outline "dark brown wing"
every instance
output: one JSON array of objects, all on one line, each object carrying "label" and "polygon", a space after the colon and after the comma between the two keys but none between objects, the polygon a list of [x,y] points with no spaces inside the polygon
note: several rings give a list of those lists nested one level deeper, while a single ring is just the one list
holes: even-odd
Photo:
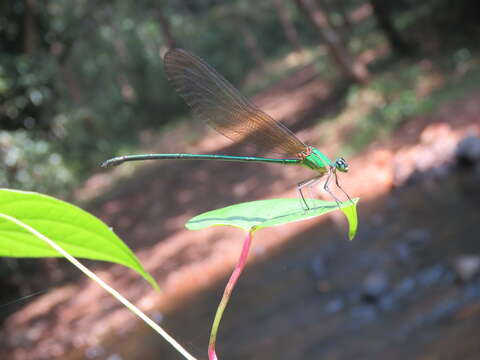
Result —
[{"label": "dark brown wing", "polygon": [[287,128],[259,109],[244,97],[221,75],[214,69],[198,57],[182,49],[172,49],[167,52],[164,58],[164,62],[167,76],[176,90],[193,110],[194,114],[204,120],[213,128],[220,133],[234,141],[246,140],[265,149],[293,156],[305,151],[306,145],[301,141]]}]

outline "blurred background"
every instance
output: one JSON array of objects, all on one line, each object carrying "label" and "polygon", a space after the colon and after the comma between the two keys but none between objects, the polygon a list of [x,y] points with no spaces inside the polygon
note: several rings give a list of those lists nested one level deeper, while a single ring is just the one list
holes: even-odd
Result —
[{"label": "blurred background", "polygon": [[[350,162],[350,172],[341,177],[342,186],[353,197],[360,197],[360,232],[353,243],[346,242],[346,225],[341,215],[257,232],[248,268],[239,283],[219,331],[218,352],[222,359],[479,359],[480,349],[476,335],[480,329],[480,240],[477,229],[480,218],[480,6],[477,1],[294,0],[192,0],[160,1],[156,0],[97,2],[86,0],[55,1],[21,0],[0,3],[0,186],[41,192],[79,204],[104,220],[125,240],[159,282],[163,292],[155,293],[142,279],[118,266],[84,261],[107,281],[148,312],[199,358],[205,358],[210,326],[226,280],[238,256],[243,235],[239,230],[219,228],[196,232],[184,231],[184,221],[201,212],[239,202],[267,198],[296,196],[295,184],[309,176],[309,171],[266,165],[199,162],[131,163],[103,171],[98,164],[113,156],[143,152],[255,154],[243,144],[233,144],[195,120],[166,79],[161,60],[168,47],[183,47],[204,58],[264,111],[287,125],[304,141],[317,147],[331,158],[342,155]],[[62,260],[0,259],[0,353],[4,359],[179,359],[179,355]]]}]

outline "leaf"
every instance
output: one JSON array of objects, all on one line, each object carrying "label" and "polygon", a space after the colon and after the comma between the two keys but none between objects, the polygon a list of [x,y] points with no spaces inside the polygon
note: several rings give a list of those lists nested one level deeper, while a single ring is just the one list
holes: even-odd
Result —
[{"label": "leaf", "polygon": [[[186,223],[186,227],[190,230],[198,230],[213,226],[234,226],[249,231],[255,231],[263,228],[285,224],[292,222],[305,220],[320,216],[339,209],[339,205],[335,202],[331,202],[314,199],[306,199],[311,210],[303,210],[299,199],[289,198],[285,199],[275,199],[254,201],[237,204],[203,213],[192,218]],[[359,199],[357,198],[351,201],[347,201],[340,203],[340,208],[347,218],[349,225],[349,239],[352,240],[356,233],[358,222],[357,218],[356,205]]]},{"label": "leaf", "polygon": [[358,220],[356,204],[357,203],[359,199],[355,199],[352,201],[355,201],[355,205],[343,207],[342,206],[340,210],[343,212],[347,219],[349,224],[349,240],[353,240],[356,234],[358,226]]},{"label": "leaf", "polygon": [[[136,271],[144,277],[154,288],[158,289],[158,285],[149,273],[147,273],[136,256],[116,234],[99,219],[76,206],[52,197],[33,192],[29,192],[7,189],[0,189],[0,214],[6,214],[26,224],[52,240],[74,257],[113,262],[126,266]],[[58,252],[36,236],[10,221],[0,218],[0,256],[9,257],[62,257]]]}]

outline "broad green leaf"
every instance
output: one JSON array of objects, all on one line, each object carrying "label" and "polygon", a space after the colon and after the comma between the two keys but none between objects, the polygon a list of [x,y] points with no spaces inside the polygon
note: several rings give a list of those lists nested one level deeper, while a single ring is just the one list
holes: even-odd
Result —
[{"label": "broad green leaf", "polygon": [[[52,240],[74,257],[113,262],[126,266],[138,272],[154,287],[158,288],[157,283],[145,270],[137,258],[133,253],[110,228],[94,216],[74,205],[39,193],[4,189],[0,189],[0,214],[6,214],[26,224]],[[29,232],[10,221],[0,218],[0,256],[9,257],[60,257],[61,255],[47,244]]]},{"label": "broad green leaf", "polygon": [[[299,199],[289,198],[285,199],[276,199],[255,201],[242,203],[206,212],[192,218],[186,223],[186,227],[190,230],[197,230],[213,226],[234,226],[249,231],[255,231],[263,228],[285,224],[292,222],[304,220],[323,215],[339,209],[339,205],[335,202],[330,202],[314,199],[306,199],[311,210],[303,210]],[[347,218],[349,225],[349,237],[351,241],[356,233],[358,222],[357,218],[356,205],[359,199],[355,198],[352,202],[348,201],[340,203],[340,208]]]}]

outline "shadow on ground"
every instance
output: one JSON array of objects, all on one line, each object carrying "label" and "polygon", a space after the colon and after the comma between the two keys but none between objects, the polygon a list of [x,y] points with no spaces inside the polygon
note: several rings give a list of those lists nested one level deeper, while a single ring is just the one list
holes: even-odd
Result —
[{"label": "shadow on ground", "polygon": [[[360,232],[353,242],[344,241],[330,224],[321,224],[297,235],[282,248],[266,256],[254,254],[255,263],[248,267],[238,285],[221,326],[218,344],[220,358],[233,359],[285,360],[298,359],[477,359],[479,351],[478,336],[480,313],[480,278],[467,270],[469,266],[480,268],[480,244],[476,229],[480,215],[478,184],[468,172],[453,172],[445,176],[417,178],[388,195],[360,204]],[[161,324],[173,333],[200,358],[205,358],[209,328],[226,279],[217,285],[197,295],[174,312],[165,314]],[[178,355],[148,329],[141,327],[124,347],[118,339],[101,349],[106,353],[117,353],[124,359],[177,359]],[[261,242],[266,233],[258,232],[255,242]]]},{"label": "shadow on ground", "polygon": [[[350,194],[360,197],[360,231],[355,242],[347,242],[344,223],[316,221],[262,231],[256,235],[249,265],[237,288],[220,329],[219,350],[221,358],[236,359],[427,359],[429,355],[438,354],[438,359],[470,359],[460,354],[475,354],[475,335],[480,305],[480,284],[476,278],[463,279],[455,264],[461,264],[463,255],[479,254],[480,246],[474,229],[479,217],[478,200],[471,195],[478,192],[478,184],[442,164],[437,170],[416,161],[439,147],[439,155],[446,152],[440,142],[455,138],[457,129],[465,129],[471,124],[478,126],[478,93],[431,116],[416,119],[400,129],[394,139],[379,149],[374,146],[352,161],[352,172],[342,179]],[[238,255],[241,233],[227,228],[193,232],[182,231],[184,222],[190,217],[204,211],[238,202],[271,197],[295,196],[294,184],[308,177],[309,170],[277,166],[207,162],[167,162],[140,168],[135,176],[92,205],[92,209],[137,251],[142,261],[160,283],[164,291],[158,295],[135,276],[119,266],[96,265],[102,276],[130,299],[148,309],[185,345],[204,358],[210,325],[225,282],[224,278]],[[63,359],[104,358],[116,354],[125,359],[179,359],[163,341],[144,328],[138,328],[130,313],[87,280],[78,280],[41,297],[7,320],[1,336],[5,359]],[[318,90],[306,76],[301,86],[310,90],[292,95],[287,114],[299,113],[301,120],[295,129],[306,129],[315,116],[304,114],[305,100],[319,96],[325,101],[325,107],[311,107],[310,115],[340,110],[346,90],[341,85],[335,96]],[[396,170],[408,165],[410,177],[394,187]],[[223,149],[221,153],[250,154],[241,143]],[[120,329],[125,333],[112,335],[112,329]]]}]

